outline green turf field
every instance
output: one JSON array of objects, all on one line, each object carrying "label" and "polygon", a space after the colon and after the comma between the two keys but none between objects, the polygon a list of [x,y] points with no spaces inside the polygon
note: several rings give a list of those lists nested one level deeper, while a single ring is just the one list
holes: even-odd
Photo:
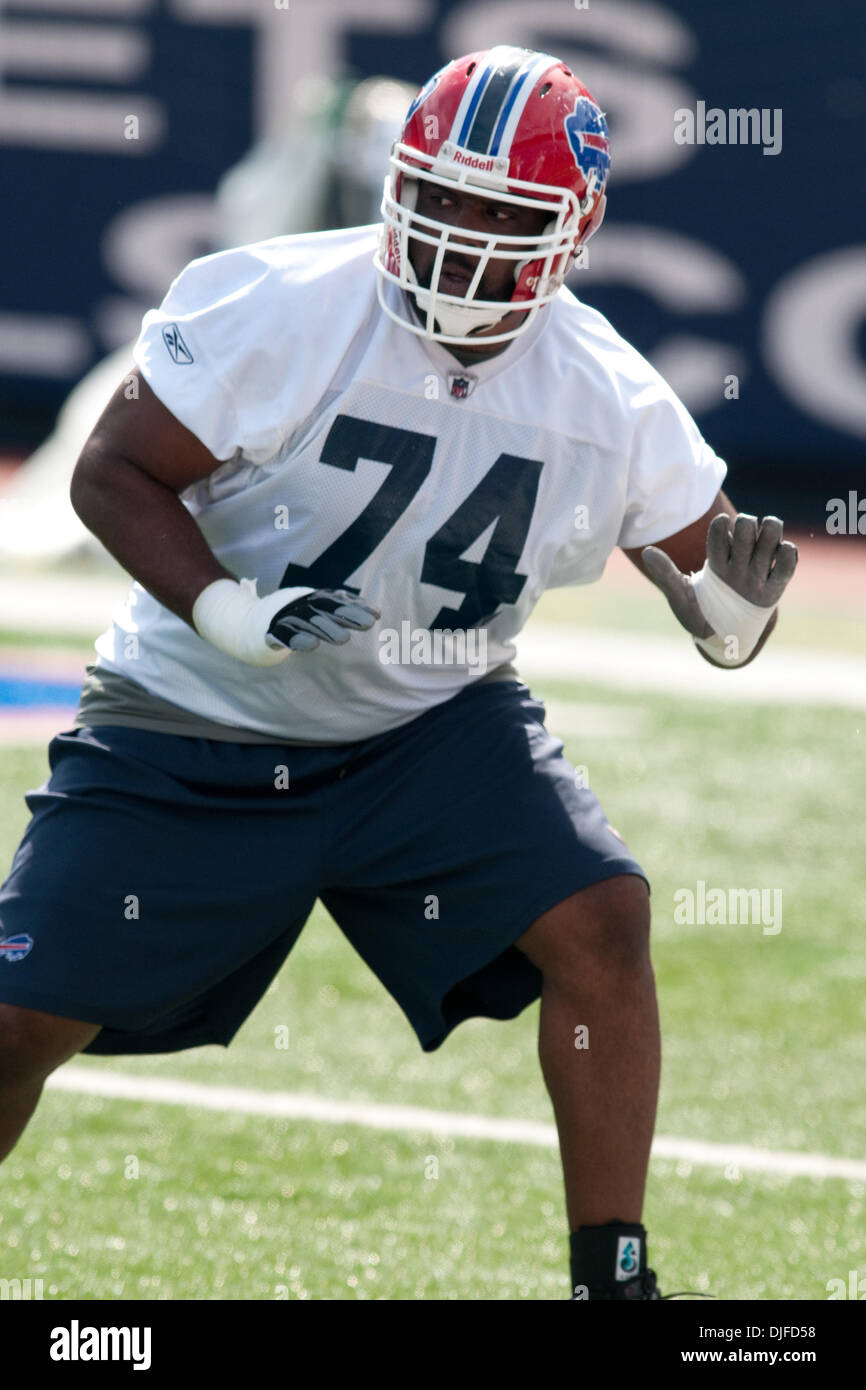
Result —
[{"label": "green turf field", "polygon": [[[855,711],[720,705],[550,682],[534,688],[558,711],[570,760],[588,767],[590,784],[650,875],[664,1054],[658,1134],[863,1159],[866,1128],[862,820],[866,716]],[[548,1299],[568,1297],[567,1233],[556,1149],[233,1114],[51,1092],[0,1177],[0,1277],[42,1277],[47,1298],[326,1298]],[[350,949],[325,911],[318,907],[285,969],[230,1049],[208,1048],[170,1056],[77,1060],[77,1065],[136,1074],[552,1122],[536,1056],[537,1005],[507,1025],[478,1019],[460,1027],[437,1054],[423,1054],[399,1009]],[[734,1173],[681,1161],[653,1161],[644,1218],[662,1291],[701,1290],[726,1299],[825,1299],[827,1280],[866,1273],[865,1182]],[[700,880],[712,887],[778,887],[783,893],[783,929],[766,935],[760,925],[677,925],[673,893]],[[46,774],[42,750],[1,750],[0,873],[5,873],[28,816],[21,794]],[[289,1026],[289,1048],[274,1046],[279,1026]],[[582,709],[593,734],[579,736]],[[438,1178],[424,1176],[437,1156]]]}]

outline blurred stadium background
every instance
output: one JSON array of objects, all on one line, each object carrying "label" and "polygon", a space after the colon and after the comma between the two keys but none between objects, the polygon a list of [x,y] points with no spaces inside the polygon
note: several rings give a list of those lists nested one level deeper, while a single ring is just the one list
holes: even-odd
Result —
[{"label": "blurred stadium background", "polygon": [[[0,246],[0,875],[5,874],[28,815],[22,795],[47,775],[47,738],[70,723],[85,664],[128,580],[70,511],[67,484],[83,439],[127,368],[141,317],[193,255],[281,233],[376,221],[389,146],[415,89],[450,56],[505,41],[545,49],[567,59],[609,115],[613,156],[607,220],[570,287],[603,312],[670,380],[730,468],[726,489],[741,509],[784,516],[802,561],[769,648],[747,672],[716,673],[697,658],[656,592],[618,555],[597,587],[547,594],[519,646],[521,672],[548,704],[550,723],[651,875],[665,1052],[658,1134],[645,1218],[662,1287],[704,1289],[724,1298],[827,1298],[827,1280],[866,1275],[862,818],[866,725],[866,466],[866,243],[863,238],[862,149],[866,115],[862,18],[853,0],[808,7],[690,2],[509,0],[123,0],[16,0],[0,17]],[[473,1021],[430,1057],[319,906],[281,977],[227,1054],[208,1048],[171,1057],[81,1059],[61,1072],[0,1182],[0,1277],[44,1277],[47,1296],[66,1298],[565,1298],[567,1245],[552,1117],[535,1058],[536,1009],[507,1025]],[[696,884],[783,889],[784,927],[676,925],[672,894]],[[697,104],[782,111],[782,147],[677,145],[673,112]],[[289,1092],[368,1107],[354,1116],[271,1113],[268,1102]],[[384,1117],[389,1104],[478,1117],[477,1133],[417,1116]],[[491,1117],[538,1126],[530,1133],[484,1131]],[[827,528],[833,499],[845,500],[843,535]]]}]

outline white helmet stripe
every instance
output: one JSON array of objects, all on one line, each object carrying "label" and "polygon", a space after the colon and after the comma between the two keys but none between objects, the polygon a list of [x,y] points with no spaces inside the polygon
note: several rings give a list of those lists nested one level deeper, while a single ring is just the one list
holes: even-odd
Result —
[{"label": "white helmet stripe", "polygon": [[500,114],[500,124],[504,120],[504,126],[502,130],[497,126],[491,145],[490,152],[495,155],[509,156],[512,141],[527,103],[542,75],[552,66],[557,66],[561,61],[549,54],[536,54],[528,65],[528,69],[523,69],[518,75]]}]

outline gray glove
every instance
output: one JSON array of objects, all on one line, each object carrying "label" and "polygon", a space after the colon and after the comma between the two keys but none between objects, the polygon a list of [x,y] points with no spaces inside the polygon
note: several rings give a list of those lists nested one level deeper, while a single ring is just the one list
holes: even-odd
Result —
[{"label": "gray glove", "polygon": [[767,515],[759,525],[756,517],[739,513],[732,526],[729,515],[719,514],[709,525],[707,537],[707,560],[701,576],[685,576],[666,553],[654,546],[644,547],[641,555],[647,574],[662,591],[679,622],[696,638],[703,639],[717,635],[698,600],[701,589],[700,579],[708,569],[743,600],[770,613],[777,605],[796,568],[799,553],[795,544],[782,540],[783,522],[777,517]]},{"label": "gray glove", "polygon": [[332,644],[343,644],[349,641],[350,631],[367,630],[381,617],[380,611],[362,602],[356,595],[342,589],[328,590],[323,589],[314,591],[293,601],[277,612],[270,623],[265,640],[270,648],[287,647],[293,651],[309,651],[318,647],[320,639]]}]

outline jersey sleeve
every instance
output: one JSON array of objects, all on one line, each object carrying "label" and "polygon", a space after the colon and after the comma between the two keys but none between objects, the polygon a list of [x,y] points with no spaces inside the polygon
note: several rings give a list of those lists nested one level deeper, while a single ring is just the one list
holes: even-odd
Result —
[{"label": "jersey sleeve", "polygon": [[727,467],[705,440],[685,407],[660,376],[655,383],[648,385],[643,393],[644,401],[635,406],[635,422],[631,436],[625,510],[617,544],[625,550],[659,542],[692,524],[710,508],[726,475]]},{"label": "jersey sleeve", "polygon": [[138,369],[158,398],[220,461],[232,458],[238,450],[266,449],[279,438],[272,412],[266,406],[274,401],[274,361],[273,282],[267,263],[246,247],[193,260],[174,280],[159,308],[147,311],[132,354]]}]

